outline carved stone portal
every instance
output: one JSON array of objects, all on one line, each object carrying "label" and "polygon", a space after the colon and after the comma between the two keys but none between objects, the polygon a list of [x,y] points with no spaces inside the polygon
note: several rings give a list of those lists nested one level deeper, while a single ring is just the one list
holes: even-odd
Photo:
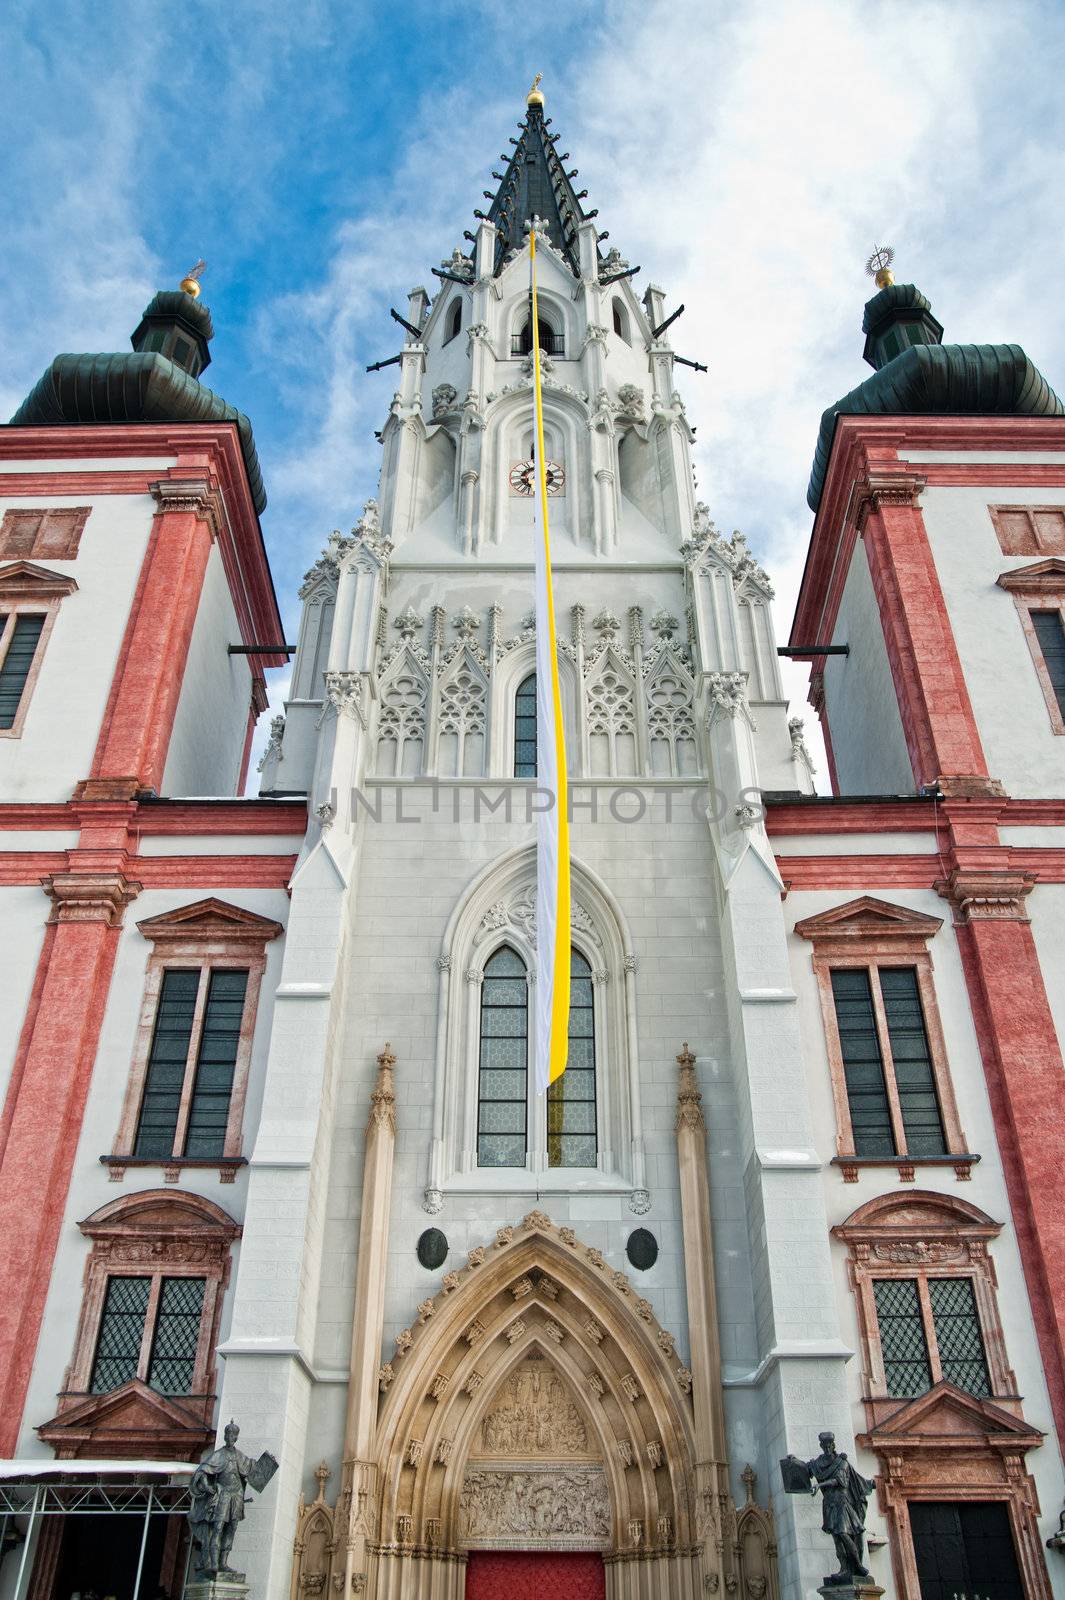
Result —
[{"label": "carved stone portal", "polygon": [[588,1455],[587,1428],[564,1382],[549,1363],[532,1356],[512,1372],[491,1402],[481,1424],[471,1455],[482,1458],[568,1457]]}]

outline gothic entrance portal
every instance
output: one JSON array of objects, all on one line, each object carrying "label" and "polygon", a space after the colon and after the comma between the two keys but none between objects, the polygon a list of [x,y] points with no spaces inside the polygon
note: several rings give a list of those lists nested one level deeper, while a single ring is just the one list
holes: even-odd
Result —
[{"label": "gothic entrance portal", "polygon": [[465,1600],[605,1600],[605,1572],[601,1556],[592,1553],[472,1552],[468,1561]]}]

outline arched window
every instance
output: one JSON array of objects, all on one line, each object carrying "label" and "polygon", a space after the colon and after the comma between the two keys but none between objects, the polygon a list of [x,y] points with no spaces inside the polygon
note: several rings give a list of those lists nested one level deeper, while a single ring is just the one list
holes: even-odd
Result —
[{"label": "arched window", "polygon": [[535,673],[531,673],[521,683],[516,691],[515,709],[514,777],[537,777],[537,713]]},{"label": "arched window", "polygon": [[477,1166],[504,1167],[523,1167],[526,1161],[527,1137],[528,1027],[528,983],[525,963],[513,948],[504,944],[485,964],[481,993],[477,1139]]},{"label": "arched window", "polygon": [[629,343],[628,317],[622,302],[616,297],[612,302],[613,331],[627,343]]},{"label": "arched window", "polygon": [[569,1051],[566,1071],[548,1088],[547,1105],[548,1167],[596,1167],[597,1160],[596,1073],[594,1011],[592,969],[583,955],[574,948],[571,952],[571,979],[568,1036]]},{"label": "arched window", "polygon": [[[562,336],[556,333],[548,319],[541,313],[538,319],[539,341],[539,349],[550,355],[559,355],[563,353],[563,343]],[[527,316],[523,326],[519,332],[512,336],[512,356],[530,354],[532,349],[532,328],[531,317]]]},{"label": "arched window", "polygon": [[443,343],[448,343],[460,332],[462,325],[462,301],[461,296],[457,296],[453,301],[447,313],[445,337]]}]

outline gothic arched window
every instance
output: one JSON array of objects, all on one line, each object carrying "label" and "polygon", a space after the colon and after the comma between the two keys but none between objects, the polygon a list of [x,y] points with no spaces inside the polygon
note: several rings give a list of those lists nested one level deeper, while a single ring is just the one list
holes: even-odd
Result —
[{"label": "gothic arched window", "polygon": [[486,962],[481,991],[477,1137],[477,1166],[523,1167],[526,1161],[527,1141],[528,1030],[528,982],[525,962],[510,945],[504,945]]},{"label": "gothic arched window", "polygon": [[514,777],[537,777],[537,710],[535,673],[530,673],[520,684],[516,692],[515,709]]},{"label": "gothic arched window", "polygon": [[571,952],[571,980],[568,1037],[569,1050],[566,1071],[548,1088],[547,1103],[548,1166],[553,1167],[595,1167],[597,1163],[596,1062],[592,968],[583,955],[574,947]]},{"label": "gothic arched window", "polygon": [[460,332],[462,325],[462,301],[461,296],[457,296],[450,306],[447,315],[444,343],[448,343]]},{"label": "gothic arched window", "polygon": [[628,318],[624,307],[621,301],[615,297],[612,304],[613,331],[627,343],[629,343]]},{"label": "gothic arched window", "polygon": [[[547,317],[541,312],[538,318],[539,348],[548,355],[562,355],[564,346],[562,335],[556,332]],[[512,338],[512,356],[527,355],[532,352],[532,325],[530,316],[526,316],[523,327]]]}]

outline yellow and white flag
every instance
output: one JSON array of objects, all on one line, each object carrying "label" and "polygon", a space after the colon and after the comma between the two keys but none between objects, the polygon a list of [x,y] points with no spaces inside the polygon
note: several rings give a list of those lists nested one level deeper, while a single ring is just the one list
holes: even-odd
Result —
[{"label": "yellow and white flag", "polygon": [[541,1094],[566,1070],[570,992],[570,874],[567,775],[550,555],[536,272],[536,223],[530,225],[531,315],[535,408],[535,452],[540,511],[540,528],[536,542],[535,583],[537,723],[537,787],[549,791],[554,803],[537,814],[537,890],[536,1089]]}]

